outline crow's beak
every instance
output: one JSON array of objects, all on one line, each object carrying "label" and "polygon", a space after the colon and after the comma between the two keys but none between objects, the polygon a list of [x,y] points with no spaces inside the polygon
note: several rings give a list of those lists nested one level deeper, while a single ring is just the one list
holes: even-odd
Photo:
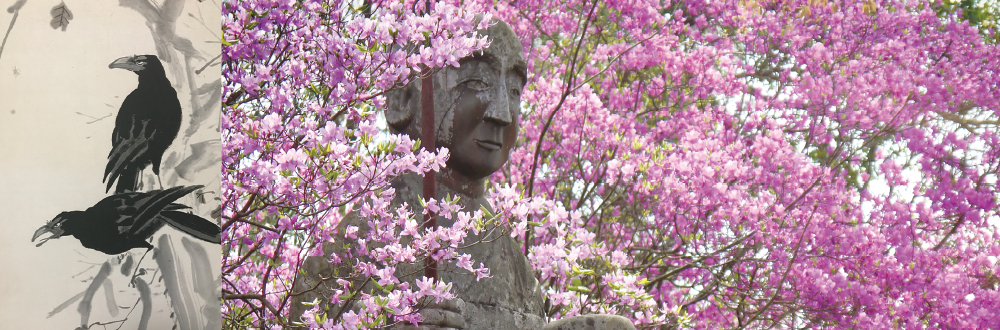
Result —
[{"label": "crow's beak", "polygon": [[46,233],[50,233],[53,235],[42,239],[36,246],[36,247],[40,246],[49,240],[61,237],[63,234],[63,230],[59,229],[53,228],[52,224],[47,224],[36,230],[36,232],[34,233],[31,241],[33,242],[41,236]]},{"label": "crow's beak", "polygon": [[125,69],[135,72],[141,71],[145,69],[145,67],[137,63],[137,58],[140,56],[126,56],[117,59],[109,65],[109,68],[112,69],[118,68]]}]

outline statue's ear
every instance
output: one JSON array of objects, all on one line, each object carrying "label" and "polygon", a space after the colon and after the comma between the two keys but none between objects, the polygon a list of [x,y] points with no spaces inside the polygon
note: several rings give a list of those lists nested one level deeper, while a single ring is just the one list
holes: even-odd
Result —
[{"label": "statue's ear", "polygon": [[386,97],[386,109],[385,114],[388,125],[397,132],[404,132],[413,120],[414,114],[420,103],[420,93],[418,85],[418,81],[416,80],[399,89],[391,90],[385,93]]}]

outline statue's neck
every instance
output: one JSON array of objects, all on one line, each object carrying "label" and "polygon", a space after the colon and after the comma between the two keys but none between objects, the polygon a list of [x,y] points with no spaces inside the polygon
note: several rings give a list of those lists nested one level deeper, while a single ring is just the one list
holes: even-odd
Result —
[{"label": "statue's neck", "polygon": [[[440,189],[450,190],[458,194],[473,198],[480,198],[484,194],[486,178],[472,179],[448,168],[444,168],[442,171],[437,173],[437,183]],[[435,196],[441,198],[442,196]]]},{"label": "statue's neck", "polygon": [[[483,198],[486,179],[470,180],[446,169],[436,174],[435,199],[443,199],[449,196],[460,198],[460,203],[465,211],[477,211],[484,205],[489,207]],[[418,199],[429,196],[423,196],[423,177],[416,173],[410,172],[394,179],[393,185],[397,190],[397,202],[404,202],[414,207],[413,211],[419,214],[423,210]]]}]

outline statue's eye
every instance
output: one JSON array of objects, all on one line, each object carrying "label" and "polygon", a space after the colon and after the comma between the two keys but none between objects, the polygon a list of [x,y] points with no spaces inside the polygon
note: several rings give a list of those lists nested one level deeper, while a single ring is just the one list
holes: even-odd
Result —
[{"label": "statue's eye", "polygon": [[477,78],[472,78],[462,82],[463,85],[474,90],[480,91],[484,91],[488,90],[489,86],[485,81]]},{"label": "statue's eye", "polygon": [[521,89],[517,88],[513,88],[510,90],[510,94],[513,96],[520,97],[522,92]]}]

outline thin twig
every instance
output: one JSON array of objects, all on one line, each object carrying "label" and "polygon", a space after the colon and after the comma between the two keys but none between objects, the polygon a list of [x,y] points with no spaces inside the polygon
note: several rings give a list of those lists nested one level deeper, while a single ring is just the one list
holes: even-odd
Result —
[{"label": "thin twig", "polygon": [[0,44],[0,56],[2,56],[3,50],[5,46],[6,42],[13,27],[19,14],[20,6],[23,5],[24,1],[20,1],[10,8],[14,8],[13,16],[8,29],[3,40],[2,44]]},{"label": "thin twig", "polygon": [[220,52],[220,54],[208,61],[204,66],[197,70],[194,71],[196,72],[194,73],[199,74],[212,64],[214,63],[214,61],[220,58],[222,54]]}]

